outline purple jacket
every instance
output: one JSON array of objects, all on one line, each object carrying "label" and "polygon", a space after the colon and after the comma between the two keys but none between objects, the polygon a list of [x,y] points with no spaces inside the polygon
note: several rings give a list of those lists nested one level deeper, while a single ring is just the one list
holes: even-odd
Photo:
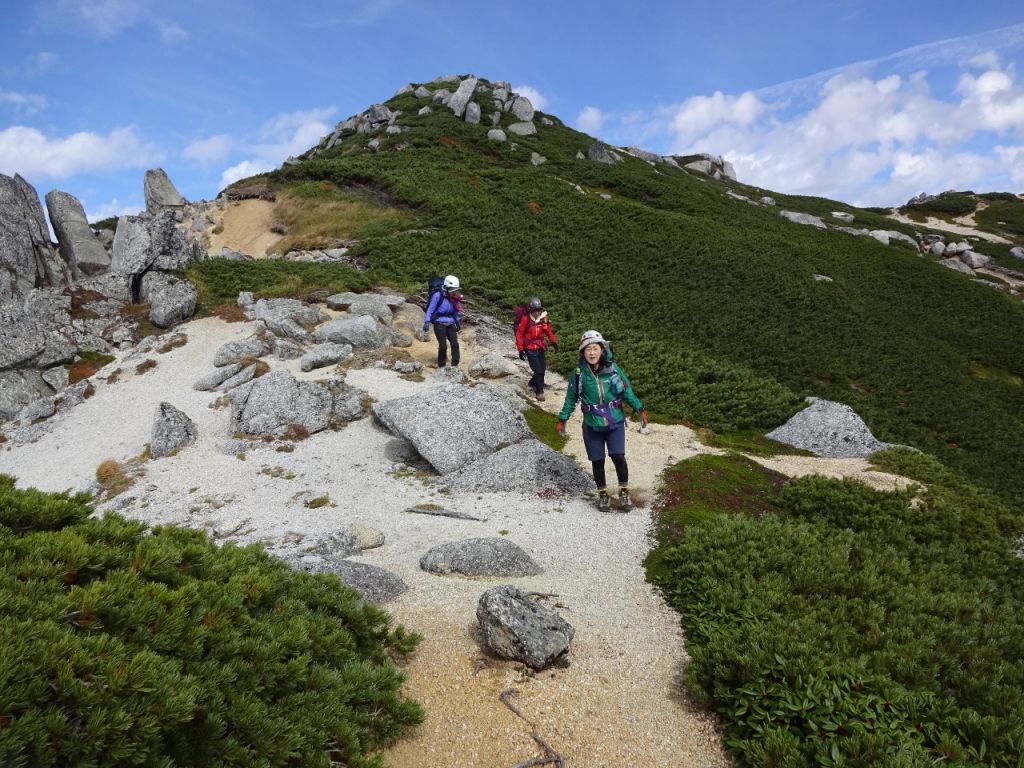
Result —
[{"label": "purple jacket", "polygon": [[458,309],[444,291],[438,291],[431,298],[426,311],[424,323],[438,323],[444,325],[451,325],[456,323],[458,315]]}]

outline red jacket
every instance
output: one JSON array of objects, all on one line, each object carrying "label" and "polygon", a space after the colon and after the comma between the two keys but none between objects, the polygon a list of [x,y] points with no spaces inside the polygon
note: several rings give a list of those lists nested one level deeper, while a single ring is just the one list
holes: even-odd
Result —
[{"label": "red jacket", "polygon": [[548,340],[552,344],[557,344],[557,340],[554,334],[546,312],[542,312],[539,319],[535,321],[529,313],[523,315],[516,329],[516,346],[519,351],[546,349]]}]

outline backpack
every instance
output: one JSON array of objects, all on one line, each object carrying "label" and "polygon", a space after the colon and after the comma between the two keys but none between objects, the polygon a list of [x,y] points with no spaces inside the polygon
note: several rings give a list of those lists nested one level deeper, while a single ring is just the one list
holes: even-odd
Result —
[{"label": "backpack", "polygon": [[524,305],[520,304],[514,308],[514,322],[513,331],[517,332],[523,317],[529,313],[527,309]]},{"label": "backpack", "polygon": [[434,294],[437,292],[443,291],[444,279],[442,276],[437,275],[433,275],[428,278],[427,301],[428,305]]}]

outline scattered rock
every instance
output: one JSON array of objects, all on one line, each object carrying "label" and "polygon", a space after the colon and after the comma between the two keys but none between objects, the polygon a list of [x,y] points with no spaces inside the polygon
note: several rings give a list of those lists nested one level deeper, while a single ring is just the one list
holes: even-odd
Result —
[{"label": "scattered rock", "polygon": [[239,372],[242,368],[241,363],[233,363],[216,368],[212,371],[204,375],[193,384],[193,389],[200,391],[209,391],[218,387],[222,382],[226,381]]},{"label": "scattered rock", "polygon": [[811,452],[818,456],[833,458],[866,457],[891,446],[876,439],[859,416],[847,405],[814,397],[808,397],[809,406],[795,415],[783,425],[765,435],[770,439]]},{"label": "scattered rock", "polygon": [[780,217],[795,223],[813,226],[817,228],[825,229],[826,225],[819,217],[804,213],[782,210],[779,214]]},{"label": "scattered rock", "polygon": [[185,446],[196,441],[198,432],[194,422],[183,412],[168,402],[160,402],[157,408],[152,429],[150,445],[150,453],[153,458],[159,458],[171,455]]},{"label": "scattered rock", "polygon": [[325,343],[317,345],[304,355],[300,362],[301,370],[305,372],[335,364],[352,355],[352,346],[348,344]]},{"label": "scattered rock", "polygon": [[512,585],[502,585],[490,589],[483,593],[478,603],[476,614],[484,646],[499,657],[520,661],[536,670],[544,669],[566,653],[574,634],[574,628],[559,615],[530,599],[528,595]]},{"label": "scattered rock", "polygon": [[622,157],[603,142],[595,141],[588,149],[586,154],[588,159],[592,161],[612,165],[622,162]]},{"label": "scattered rock", "polygon": [[537,575],[544,572],[531,557],[516,544],[506,538],[495,537],[491,538],[477,538],[443,544],[433,547],[420,558],[420,565],[423,570],[440,575],[456,573],[468,576],[486,576],[519,577]]},{"label": "scattered rock", "polygon": [[834,218],[847,223],[851,223],[855,220],[855,216],[852,214],[847,212],[843,212],[833,211],[831,214],[833,218]]},{"label": "scattered rock", "polygon": [[593,481],[573,460],[535,439],[528,439],[503,448],[447,475],[443,482],[450,489],[460,491],[485,492],[510,492],[533,493],[551,491],[566,494],[581,495],[593,489]]},{"label": "scattered rock", "polygon": [[487,138],[492,141],[499,142],[505,142],[507,139],[506,133],[502,130],[497,128],[491,128],[487,134]]},{"label": "scattered rock", "polygon": [[168,328],[183,322],[193,315],[197,302],[197,290],[191,282],[162,271],[150,270],[143,275],[141,282],[140,298],[150,304],[149,319],[157,327]]},{"label": "scattered rock", "polygon": [[331,342],[341,344],[348,344],[357,349],[378,349],[389,346],[392,338],[391,329],[369,315],[341,317],[323,324],[317,328],[314,334],[315,339],[321,343]]},{"label": "scattered rock", "polygon": [[264,339],[257,335],[253,335],[242,340],[230,341],[221,345],[214,354],[213,365],[219,367],[231,364],[247,358],[258,358],[270,353],[270,347]]},{"label": "scattered rock", "polygon": [[473,376],[489,378],[501,378],[516,374],[520,371],[515,364],[497,352],[489,352],[470,365],[469,373]]},{"label": "scattered rock", "polygon": [[230,433],[240,432],[247,435],[280,437],[297,428],[301,428],[307,434],[313,434],[329,427],[334,398],[326,386],[316,382],[297,381],[289,371],[277,370],[266,374],[234,390],[231,395]]}]

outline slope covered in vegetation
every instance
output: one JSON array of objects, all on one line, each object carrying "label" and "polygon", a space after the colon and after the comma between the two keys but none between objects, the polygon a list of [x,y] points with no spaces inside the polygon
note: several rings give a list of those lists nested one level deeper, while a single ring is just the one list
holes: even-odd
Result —
[{"label": "slope covered in vegetation", "polygon": [[[403,216],[382,217],[357,228],[359,256],[370,265],[369,278],[417,288],[431,272],[457,272],[470,297],[504,311],[530,293],[543,296],[560,331],[569,338],[593,326],[610,337],[654,416],[697,423],[719,431],[775,427],[800,407],[802,396],[813,394],[847,403],[860,413],[880,439],[920,447],[1016,503],[1024,503],[1024,475],[1015,470],[1024,456],[1024,347],[1024,305],[917,255],[911,248],[780,220],[778,210],[854,213],[858,227],[897,229],[902,227],[877,213],[826,200],[775,195],[779,207],[755,206],[726,195],[730,189],[756,199],[764,192],[624,155],[621,164],[607,165],[577,158],[594,140],[550,118],[551,125],[538,123],[538,134],[503,143],[489,141],[485,127],[466,123],[445,109],[416,114],[428,101],[406,93],[386,103],[402,112],[403,134],[378,136],[380,151],[370,152],[365,135],[350,135],[333,147],[260,179],[280,189],[320,184],[325,193],[403,209]],[[551,362],[563,372],[576,363],[569,343]],[[493,109],[486,94],[476,94],[485,116]],[[532,151],[547,158],[539,167],[531,163]]]}]

